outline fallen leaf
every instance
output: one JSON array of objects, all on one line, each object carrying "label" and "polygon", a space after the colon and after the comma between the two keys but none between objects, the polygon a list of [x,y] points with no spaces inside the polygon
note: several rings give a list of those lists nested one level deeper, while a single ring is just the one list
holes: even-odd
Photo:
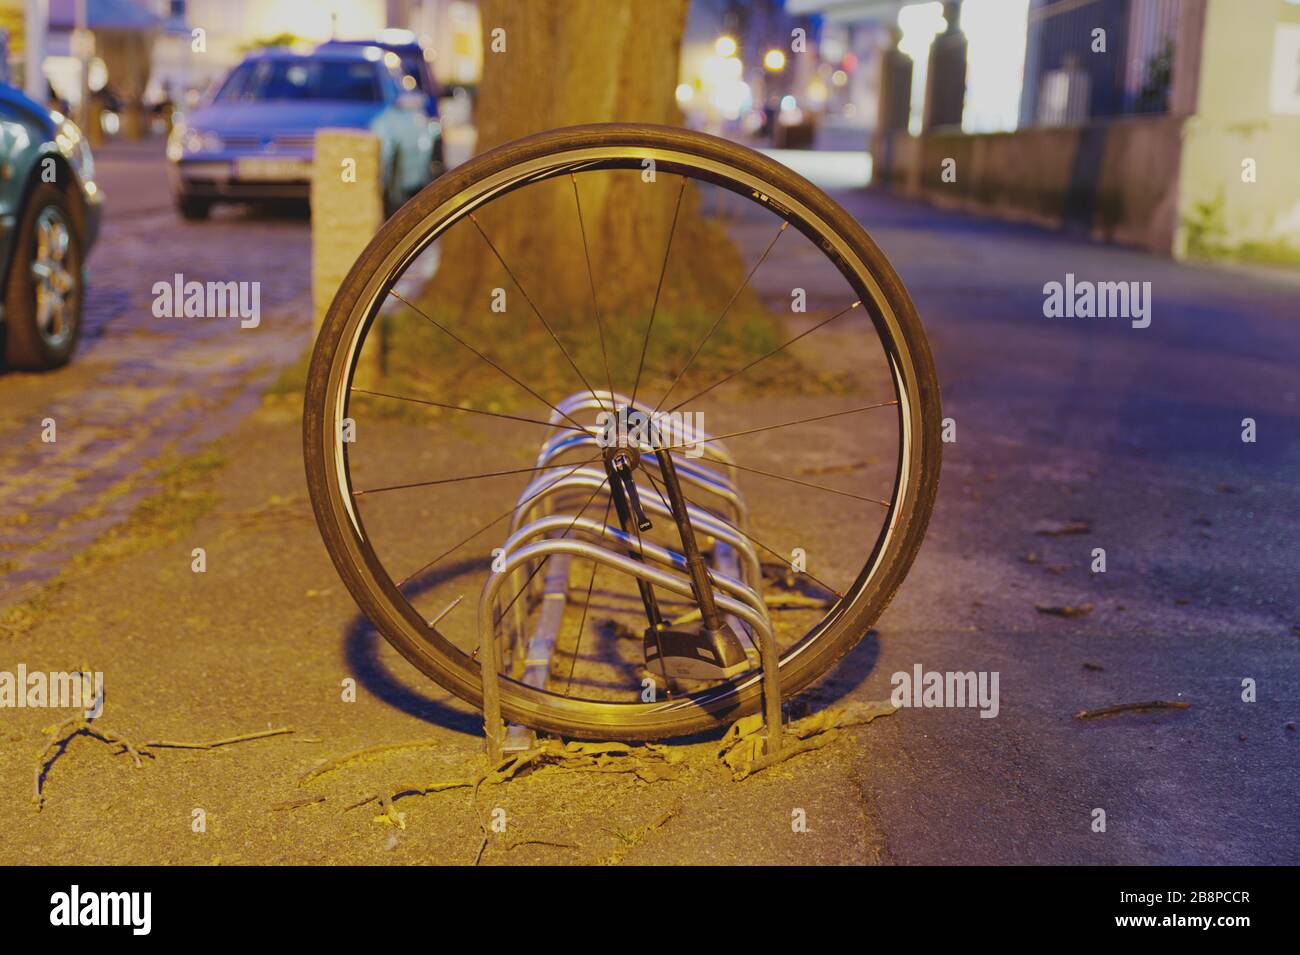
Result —
[{"label": "fallen leaf", "polygon": [[742,718],[732,725],[724,735],[717,755],[732,770],[734,779],[739,780],[797,754],[817,748],[832,741],[840,728],[868,723],[878,717],[893,714],[898,708],[889,699],[833,706],[790,723],[783,730],[781,751],[773,755],[764,755],[765,729],[762,714],[757,714]]},{"label": "fallen leaf", "polygon": [[1081,520],[1073,520],[1065,522],[1040,522],[1036,528],[1035,533],[1042,536],[1060,536],[1090,533],[1091,525],[1089,521]]},{"label": "fallen leaf", "polygon": [[399,829],[405,830],[407,815],[405,812],[401,812],[394,810],[390,803],[387,813],[373,817],[372,822],[385,825],[394,826]]},{"label": "fallen leaf", "polygon": [[1036,610],[1041,613],[1070,618],[1079,617],[1089,614],[1093,609],[1092,604],[1082,604],[1077,606],[1069,605],[1062,606],[1044,605],[1035,605]]},{"label": "fallen leaf", "polygon": [[803,475],[821,475],[847,472],[863,468],[868,465],[869,460],[856,460],[854,461],[805,466],[796,469],[796,473]]}]

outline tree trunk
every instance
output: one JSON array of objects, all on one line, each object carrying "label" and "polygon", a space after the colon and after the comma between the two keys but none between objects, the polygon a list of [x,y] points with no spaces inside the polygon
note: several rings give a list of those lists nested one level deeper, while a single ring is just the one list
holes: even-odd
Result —
[{"label": "tree trunk", "polygon": [[[577,174],[576,183],[592,270],[589,277],[573,182],[568,175],[525,187],[485,207],[476,219],[523,289],[560,336],[593,386],[607,383],[597,341],[592,286],[607,335],[614,388],[630,393],[661,272],[665,272],[646,369],[646,376],[673,376],[744,278],[744,267],[721,226],[701,216],[697,189],[674,174],[658,172],[649,183],[639,169]],[[687,0],[483,0],[480,6],[484,47],[484,71],[475,113],[480,151],[535,132],[577,124],[619,121],[679,125],[682,120],[675,96]],[[438,274],[423,296],[423,305],[468,333],[469,340],[509,366],[571,391],[583,387],[473,224],[462,220],[445,235]],[[761,330],[752,324],[762,310],[754,298],[742,295],[708,349],[726,351],[742,332],[757,344],[771,342],[773,324],[764,315]],[[492,305],[497,288],[505,291],[506,312],[493,312]],[[466,398],[478,393],[466,377]]]},{"label": "tree trunk", "polygon": [[[688,0],[483,0],[480,8],[484,45],[484,66],[476,119],[480,151],[531,133],[574,124],[619,121],[679,125],[681,117],[673,94],[678,80],[680,50]],[[493,53],[494,31],[502,30],[505,50]]]}]

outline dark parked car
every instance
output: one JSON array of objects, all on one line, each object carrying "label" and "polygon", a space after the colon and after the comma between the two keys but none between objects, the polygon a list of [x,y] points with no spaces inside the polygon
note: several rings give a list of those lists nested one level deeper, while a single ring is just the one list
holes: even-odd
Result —
[{"label": "dark parked car", "polygon": [[398,56],[403,91],[417,92],[425,98],[425,111],[434,133],[433,157],[433,176],[438,176],[444,171],[443,146],[438,104],[441,93],[432,73],[426,51],[409,31],[389,30],[376,40],[330,40],[317,49],[344,47],[374,46]]},{"label": "dark parked car", "polygon": [[10,368],[34,370],[56,367],[68,361],[79,339],[86,277],[85,260],[99,229],[103,196],[94,179],[92,154],[79,128],[66,117],[39,104],[11,86],[0,83],[0,262],[4,276],[4,299],[0,319],[5,365]]},{"label": "dark parked car", "polygon": [[396,56],[373,45],[336,47],[303,54],[277,48],[251,54],[231,72],[211,99],[175,125],[168,143],[169,172],[178,209],[186,219],[204,219],[214,202],[309,198],[315,132],[321,128],[349,128],[370,131],[380,140],[384,198],[390,212],[431,180],[434,146],[439,130],[427,119],[425,98],[416,91],[404,90]]}]

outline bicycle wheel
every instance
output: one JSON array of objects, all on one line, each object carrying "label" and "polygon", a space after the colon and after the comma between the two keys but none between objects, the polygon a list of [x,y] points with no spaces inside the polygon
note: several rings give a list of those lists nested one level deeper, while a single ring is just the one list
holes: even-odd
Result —
[{"label": "bicycle wheel", "polygon": [[[462,699],[481,706],[482,684],[476,653],[485,636],[474,614],[456,611],[460,597],[492,581],[494,554],[520,516],[521,486],[594,472],[576,495],[550,500],[552,540],[577,527],[612,529],[611,505],[622,503],[605,453],[588,441],[596,410],[702,409],[714,436],[733,442],[729,457],[704,460],[736,479],[747,506],[700,482],[674,481],[695,516],[700,548],[712,560],[730,549],[750,555],[742,574],[758,589],[778,637],[782,695],[794,694],[827,671],[869,630],[894,595],[921,545],[940,472],[940,392],[923,330],[899,277],[856,221],[822,191],[774,160],[730,142],[680,128],[604,123],[545,132],[489,150],[428,186],[385,224],[357,261],[331,305],[311,358],[304,410],[304,452],[309,489],[322,537],[344,583],[376,629],[417,669]],[[719,679],[668,679],[647,690],[654,668],[641,655],[643,591],[615,569],[573,554],[557,587],[540,588],[545,560],[534,560],[524,587],[498,587],[500,618],[545,613],[545,594],[567,596],[544,680],[525,678],[527,648],[510,644],[499,693],[505,718],[537,729],[582,738],[642,740],[691,734],[754,712],[761,704],[761,674],[751,660]],[[689,289],[666,316],[659,293],[673,286],[673,212],[667,234],[638,234],[657,291],[639,316],[601,314],[600,291],[629,278],[599,274],[604,248],[590,242],[581,199],[642,173],[651,159],[665,208],[680,209],[684,192],[728,226],[744,257],[743,282],[729,301],[700,303],[701,320],[688,322]],[[592,297],[553,308],[544,296],[555,275],[517,273],[492,243],[493,226],[531,189],[573,205],[572,232],[538,239],[543,249],[582,247]],[[420,284],[452,230],[477,231],[502,266],[475,288],[473,307],[420,298]],[[675,551],[666,471],[641,462],[632,482]],[[359,383],[382,330],[409,375]],[[700,602],[654,585],[667,620],[701,615]],[[505,286],[528,303],[508,318],[490,312],[488,301]],[[669,444],[668,457],[696,474],[704,468],[689,446]],[[741,290],[765,311],[744,319],[728,313]],[[568,404],[552,377],[570,375]],[[549,434],[550,457],[531,456]],[[482,381],[500,386],[485,400]]]}]

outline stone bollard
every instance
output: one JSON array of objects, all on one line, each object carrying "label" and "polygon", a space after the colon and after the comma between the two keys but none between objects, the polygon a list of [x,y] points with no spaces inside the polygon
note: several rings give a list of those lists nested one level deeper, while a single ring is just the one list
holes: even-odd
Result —
[{"label": "stone bollard", "polygon": [[[310,197],[312,244],[312,284],[315,330],[319,329],[336,292],[357,258],[384,221],[379,140],[372,134],[353,130],[321,129],[316,132]],[[354,383],[362,387],[374,385],[383,372],[384,346],[382,326],[377,322],[368,335],[359,359]]]}]

